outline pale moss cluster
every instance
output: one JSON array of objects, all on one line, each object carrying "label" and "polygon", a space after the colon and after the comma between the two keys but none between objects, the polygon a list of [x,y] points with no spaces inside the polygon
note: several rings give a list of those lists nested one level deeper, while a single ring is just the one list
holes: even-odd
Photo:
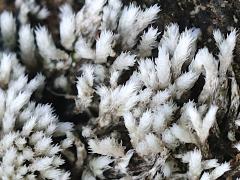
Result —
[{"label": "pale moss cluster", "polygon": [[[85,180],[104,179],[120,179],[124,180],[139,179],[189,179],[214,180],[222,177],[235,168],[230,165],[229,159],[218,160],[216,154],[209,143],[209,138],[220,139],[224,130],[228,133],[228,144],[232,144],[232,148],[240,149],[240,145],[237,141],[235,135],[237,128],[240,124],[238,119],[239,97],[239,89],[232,66],[237,35],[237,30],[233,29],[226,36],[218,30],[214,30],[213,35],[218,50],[218,54],[211,53],[207,47],[199,48],[197,43],[201,36],[201,30],[197,28],[187,28],[181,32],[177,23],[172,23],[166,26],[162,33],[154,23],[161,14],[159,5],[155,4],[149,7],[142,8],[135,2],[126,5],[120,0],[86,0],[82,8],[75,12],[73,9],[74,3],[70,1],[59,7],[59,40],[55,38],[46,25],[32,26],[28,17],[29,13],[35,16],[40,21],[48,17],[51,12],[45,6],[39,5],[36,1],[16,0],[15,4],[19,12],[15,18],[10,11],[3,11],[0,16],[1,36],[0,78],[0,139],[0,178],[5,179],[51,179],[62,180],[76,178]],[[68,99],[74,100],[74,104],[68,105],[75,114],[87,114],[87,119],[81,119],[75,124],[68,122],[60,122],[50,105],[42,105],[35,102],[34,90],[40,93],[43,88],[57,96],[62,96]],[[25,73],[30,72],[37,75],[30,80]],[[227,130],[218,125],[225,121],[228,125]],[[67,171],[63,165],[66,160],[71,166]],[[21,60],[16,59],[16,53]],[[69,111],[67,103],[65,110]],[[48,82],[45,86],[44,79]],[[19,27],[15,26],[18,21]]]}]

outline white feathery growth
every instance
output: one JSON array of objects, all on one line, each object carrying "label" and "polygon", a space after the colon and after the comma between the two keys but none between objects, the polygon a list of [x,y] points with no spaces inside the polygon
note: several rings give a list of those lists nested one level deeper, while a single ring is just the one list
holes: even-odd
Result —
[{"label": "white feathery growth", "polygon": [[34,160],[32,166],[31,164],[31,169],[35,171],[35,170],[40,171],[46,170],[46,169],[50,168],[50,166],[53,160],[53,158],[47,157],[42,157],[44,158],[39,158]]},{"label": "white feathery growth", "polygon": [[29,21],[29,19],[28,15],[30,14],[34,16],[36,16],[34,17],[40,20],[43,20],[47,18],[50,14],[50,13],[46,6],[44,5],[42,6],[38,4],[37,3],[35,0],[27,1],[29,0],[15,0],[15,7],[20,10],[19,11],[18,18],[22,25],[23,24],[27,24]]},{"label": "white feathery growth", "polygon": [[125,157],[120,158],[117,162],[114,168],[117,170],[118,170],[122,173],[126,174],[127,173],[129,168],[128,167],[129,164],[132,157],[134,153],[134,150],[130,149],[132,150],[127,151],[127,153],[123,156]]},{"label": "white feathery growth", "polygon": [[134,46],[135,42],[135,37],[134,37],[132,41],[131,35],[132,36],[135,36],[135,34],[134,30],[132,28],[135,24],[137,19],[140,8],[134,5],[135,4],[130,4],[129,6],[125,6],[122,11],[119,21],[118,27],[118,31],[122,38],[122,44],[124,48],[124,49],[128,49],[128,47],[130,47]]},{"label": "white feathery growth", "polygon": [[52,38],[52,37],[45,26],[39,26],[35,31],[36,36],[36,40],[40,55],[44,58],[47,68],[48,66],[51,67],[51,60],[55,60],[66,59],[68,58],[68,56],[64,51],[57,49]]},{"label": "white feathery growth", "polygon": [[[40,177],[45,177],[44,173],[48,173],[44,171],[51,166],[52,172],[59,169],[55,169],[58,165],[53,162],[55,154],[62,150],[58,149],[58,145],[51,145],[52,141],[51,137],[44,137],[44,131],[36,131],[38,129],[36,122],[40,120],[36,118],[36,116],[32,112],[33,117],[29,120],[25,120],[26,123],[24,124],[22,129],[20,133],[16,134],[10,133],[6,133],[1,140],[1,144],[6,146],[1,150],[7,154],[2,154],[3,159],[8,159],[8,163],[3,161],[3,164],[1,164],[1,168],[5,167],[10,162],[10,158],[8,157],[8,150],[7,146],[9,146],[16,147],[19,153],[17,161],[11,161],[11,166],[16,168],[16,172],[18,172],[24,167],[28,170],[22,174],[24,177],[27,172],[31,172],[40,171],[41,173]],[[23,164],[25,160],[28,160],[30,164],[25,167]],[[4,176],[10,177],[14,172],[8,175],[8,173],[4,172]],[[63,162],[63,161],[59,156],[57,160]],[[48,113],[46,110],[41,113]],[[32,149],[27,146],[35,147]],[[29,134],[33,131],[37,132]],[[65,174],[65,172],[61,170],[62,173]],[[24,137],[27,136],[29,140]],[[14,158],[13,154],[10,156]],[[18,154],[14,153],[16,155]]]},{"label": "white feathery growth", "polygon": [[168,178],[172,175],[173,171],[172,173],[173,170],[171,162],[166,162],[161,166],[163,166],[162,169],[161,169],[164,176],[164,177]]},{"label": "white feathery growth", "polygon": [[84,5],[80,11],[76,14],[76,31],[78,35],[80,35],[87,36],[89,41],[93,42],[95,40],[95,36],[99,27],[101,24],[102,15],[101,13],[103,9],[103,7],[106,2],[106,0],[86,0]]},{"label": "white feathery growth", "polygon": [[48,137],[44,137],[38,141],[34,146],[34,149],[37,154],[46,154],[46,156],[49,150],[49,148],[51,148],[52,139]]},{"label": "white feathery growth", "polygon": [[217,106],[213,105],[211,105],[203,120],[202,119],[200,114],[192,102],[186,104],[186,114],[189,119],[191,122],[193,127],[197,134],[199,138],[201,143],[205,143],[205,142],[208,137],[210,128],[211,128],[216,120]]},{"label": "white feathery growth", "polygon": [[35,50],[36,48],[34,40],[35,40],[34,37],[32,27],[31,29],[30,24],[26,24],[21,26],[18,35],[19,33],[19,43],[21,54],[21,56],[23,63],[29,67],[36,67],[37,63],[35,56]]},{"label": "white feathery growth", "polygon": [[137,84],[131,82],[127,83],[118,90],[117,88],[116,91],[113,92],[112,100],[115,101],[116,105],[119,104],[119,106],[115,106],[120,108],[118,110],[120,114],[124,114],[121,112],[125,112],[129,110],[137,103],[138,99],[137,95],[136,97],[136,93],[138,86],[138,84]]},{"label": "white feathery growth", "polygon": [[41,174],[44,178],[49,179],[60,179],[61,175],[61,171],[59,169],[49,168],[49,169],[42,171]]},{"label": "white feathery growth", "polygon": [[122,39],[122,46],[124,50],[131,48],[136,44],[137,38],[137,37],[141,31],[142,31],[150,24],[156,19],[157,15],[160,10],[159,6],[155,5],[145,9],[146,10],[140,10],[140,8],[132,4],[131,3],[128,7],[124,7],[124,8],[120,17],[119,23],[118,30]]},{"label": "white feathery growth", "polygon": [[65,4],[60,7],[60,27],[60,35],[61,43],[66,49],[71,50],[72,50],[73,46],[73,42],[74,42],[76,38],[75,33],[75,15],[73,11],[71,6],[69,4]]},{"label": "white feathery growth", "polygon": [[240,143],[236,143],[234,146],[239,152],[240,150]]},{"label": "white feathery growth", "polygon": [[[27,92],[28,91],[24,92],[20,92],[11,103],[13,103],[12,105],[7,107],[7,110],[9,110],[11,114],[12,113],[15,114],[16,113],[28,102],[32,93],[31,91]],[[5,102],[8,103],[10,104],[10,102]]]},{"label": "white feathery growth", "polygon": [[92,133],[92,128],[89,126],[84,126],[82,129],[82,133],[81,133],[83,137],[90,137],[93,132]]},{"label": "white feathery growth", "polygon": [[153,110],[156,106],[157,107],[164,104],[166,102],[171,98],[171,91],[168,89],[164,89],[166,90],[158,91],[154,96],[153,95],[150,103],[150,106]]},{"label": "white feathery growth", "polygon": [[128,112],[124,114],[124,122],[125,126],[127,129],[129,133],[133,133],[137,131],[136,122],[136,121],[133,115],[131,114],[133,113]]},{"label": "white feathery growth", "polygon": [[[114,161],[109,157],[107,156],[99,156],[101,157],[94,158],[89,161],[89,167],[91,171],[93,174],[94,180],[95,178],[96,177],[103,177],[103,172],[111,167],[108,165]],[[86,178],[86,180],[90,179],[88,178]]]},{"label": "white feathery growth", "polygon": [[80,36],[75,44],[75,48],[74,46],[76,52],[75,57],[75,58],[79,59],[77,58],[91,59],[95,59],[95,51],[92,49],[90,44],[88,44],[84,38]]},{"label": "white feathery growth", "polygon": [[[218,48],[219,48],[220,51],[218,56],[219,58],[220,63],[219,72],[221,76],[225,76],[227,71],[229,67],[232,62],[233,58],[233,51],[235,47],[237,37],[237,33],[236,29],[234,29],[228,34],[226,39],[222,39],[222,41],[220,42],[218,43],[218,40],[217,38],[216,41],[218,44]],[[213,36],[216,37],[217,35]],[[216,30],[215,33],[216,35]]]},{"label": "white feathery growth", "polygon": [[31,117],[31,119],[25,123],[22,129],[22,136],[29,136],[29,135],[33,130],[34,126],[35,128],[36,122],[37,121],[35,117]]},{"label": "white feathery growth", "polygon": [[145,31],[141,37],[141,39],[140,43],[137,48],[138,48],[139,54],[142,57],[146,57],[151,55],[152,53],[152,49],[154,49],[157,45],[157,36],[159,35],[158,30],[157,28],[153,28],[152,26],[146,31]]},{"label": "white feathery growth", "polygon": [[209,96],[213,96],[215,91],[216,91],[218,84],[218,63],[213,56],[208,50],[207,48],[202,48],[204,49],[200,49],[196,55],[195,59],[193,60],[191,65],[189,66],[192,68],[197,72],[203,72],[205,76],[205,83],[202,91],[199,97],[199,101],[204,102]]},{"label": "white feathery growth", "polygon": [[181,70],[182,66],[183,65],[185,61],[187,61],[191,53],[193,44],[194,44],[196,40],[195,33],[194,35],[192,29],[187,29],[180,35],[179,40],[173,55],[172,60],[171,58],[172,68],[173,74],[175,79],[181,74]]},{"label": "white feathery growth", "polygon": [[[73,142],[74,142],[74,138],[69,136],[67,136],[67,138],[62,141],[60,145],[61,149],[66,149],[72,146]],[[65,132],[67,132],[66,130]]]},{"label": "white feathery growth", "polygon": [[152,6],[150,6],[150,7],[143,10],[139,10],[141,11],[138,13],[136,25],[136,32],[138,33],[142,31],[143,30],[156,19],[158,14],[160,11],[160,7],[156,4]]},{"label": "white feathery growth", "polygon": [[[29,81],[27,76],[25,74],[24,69],[17,59],[15,54],[6,54],[4,53],[2,58],[4,58],[10,63],[9,68],[4,64],[4,70],[8,72],[1,72],[1,75],[4,75],[5,82],[0,82],[1,86],[8,86],[1,89],[0,97],[2,97],[0,107],[1,123],[1,131],[2,135],[0,140],[1,150],[0,158],[3,160],[0,165],[0,169],[5,170],[0,173],[2,177],[17,179],[29,176],[37,173],[34,171],[41,171],[35,178],[41,178],[45,177],[43,173],[46,173],[45,170],[51,167],[51,172],[59,171],[60,172],[58,177],[67,177],[64,170],[58,170],[57,165],[54,165],[52,161],[62,151],[73,144],[68,142],[69,146],[65,148],[56,144],[52,137],[60,131],[56,127],[61,125],[54,114],[52,108],[48,105],[37,105],[33,102],[29,102],[31,97],[32,93],[42,86],[45,78],[41,74],[37,74],[34,78]],[[66,128],[71,126],[71,123],[66,122],[62,131],[66,130],[62,135],[65,135],[66,132],[71,133],[72,128]],[[5,63],[5,60],[1,59],[1,63]],[[28,164],[24,164],[26,160],[30,162]],[[61,143],[66,140],[66,138],[59,142]],[[10,159],[14,157],[14,161]]]},{"label": "white feathery growth", "polygon": [[36,17],[41,20],[46,19],[50,14],[49,10],[45,7],[43,7],[37,12]]},{"label": "white feathery growth", "polygon": [[[63,135],[67,133],[65,132],[69,132],[73,131],[73,124],[69,122],[59,122],[57,127],[56,128],[55,133],[56,137],[58,132],[58,135]],[[70,135],[69,138],[71,138]]]},{"label": "white feathery growth", "polygon": [[[6,107],[9,108],[11,107],[11,104],[16,98],[19,94],[21,94],[23,93],[19,91],[22,91],[24,87],[27,83],[27,77],[25,76],[20,76],[19,79],[19,81],[14,81],[17,83],[13,83],[7,91],[6,94]],[[21,83],[23,84],[20,84]]]},{"label": "white feathery growth", "polygon": [[87,7],[88,11],[92,13],[93,14],[98,14],[102,11],[103,7],[106,2],[106,0],[86,0],[85,5]]},{"label": "white feathery growth", "polygon": [[[96,179],[93,174],[92,174],[90,170],[84,170],[81,177],[82,180],[95,180]],[[103,174],[103,171],[102,172]]]},{"label": "white feathery growth", "polygon": [[104,81],[107,76],[106,77],[107,71],[107,70],[104,65],[99,64],[95,64],[94,68],[95,80],[97,83],[100,83]]},{"label": "white feathery growth", "polygon": [[163,47],[159,46],[158,51],[158,56],[155,60],[156,67],[155,65],[155,67],[158,79],[160,86],[162,89],[166,88],[170,84],[171,78],[171,63],[169,59],[169,54],[164,46]]},{"label": "white feathery growth", "polygon": [[1,36],[3,40],[3,43],[6,48],[14,48],[14,47],[16,43],[16,21],[12,13],[8,11],[3,11],[0,16],[0,22],[1,32]]},{"label": "white feathery growth", "polygon": [[202,163],[203,169],[205,170],[214,168],[219,166],[221,164],[219,164],[217,159],[212,159],[208,160],[204,160]]},{"label": "white feathery growth", "polygon": [[139,101],[140,103],[145,104],[149,103],[151,100],[152,99],[150,99],[153,94],[153,91],[151,89],[147,88],[143,90],[140,90],[139,95],[138,93]]},{"label": "white feathery growth", "polygon": [[[205,68],[205,70],[204,74],[206,75],[207,73],[214,72],[214,74],[217,73],[216,63],[213,56],[208,50],[205,46],[204,48],[198,50],[198,51],[195,57],[191,63],[189,67],[190,67],[190,69],[196,72],[201,73]],[[213,69],[210,69],[211,68]]]},{"label": "white feathery growth", "polygon": [[143,141],[137,143],[135,149],[138,154],[138,155],[143,156],[150,155],[150,151],[151,152],[147,146],[147,144],[145,140],[141,140]]},{"label": "white feathery growth", "polygon": [[21,24],[24,25],[22,24],[27,24],[29,20],[28,15],[29,12],[30,14],[30,8],[25,4],[24,3],[20,5],[16,5],[16,2],[19,0],[16,0],[15,3],[15,7],[18,8],[19,8],[19,13],[18,18]]},{"label": "white feathery growth", "polygon": [[1,72],[0,75],[0,81],[1,87],[4,87],[9,83],[10,79],[11,72],[13,63],[12,62],[14,58],[15,58],[13,54],[9,54],[3,53],[1,58],[0,71]]},{"label": "white feathery growth", "polygon": [[165,129],[165,130],[162,134],[162,141],[168,145],[166,146],[173,149],[179,145],[179,141],[177,139],[173,134],[170,129]]},{"label": "white feathery growth", "polygon": [[178,43],[178,40],[180,35],[179,30],[179,26],[177,24],[173,23],[169,24],[171,25],[166,26],[166,30],[164,32],[163,36],[160,41],[160,46],[165,47],[171,56],[173,55]]},{"label": "white feathery growth", "polygon": [[224,39],[224,36],[223,35],[219,29],[215,29],[214,31],[213,29],[213,35],[215,42],[216,40],[216,46],[217,44],[218,48]]},{"label": "white feathery growth", "polygon": [[238,119],[235,121],[235,125],[239,127],[240,125],[240,119]]},{"label": "white feathery growth", "polygon": [[24,4],[23,0],[15,0],[15,7],[18,8],[22,5]]},{"label": "white feathery growth", "polygon": [[223,175],[223,174],[231,169],[230,164],[231,163],[226,162],[224,163],[223,163],[214,169],[210,174],[211,179],[215,179],[213,180],[217,179]]},{"label": "white feathery growth", "polygon": [[0,105],[0,119],[2,119],[5,111],[5,106],[6,96],[4,90],[3,91],[0,87],[0,100],[1,98]]},{"label": "white feathery growth", "polygon": [[176,89],[176,96],[179,100],[181,98],[182,94],[183,94],[192,88],[197,80],[198,80],[199,76],[199,73],[194,72],[190,70],[191,71],[186,72],[181,75],[176,79],[174,84]]},{"label": "white feathery growth", "polygon": [[189,163],[189,167],[188,174],[189,178],[191,178],[195,179],[199,178],[201,173],[203,169],[202,168],[202,156],[200,151],[196,149],[194,149],[194,150],[190,152]]},{"label": "white feathery growth", "polygon": [[111,73],[110,76],[110,81],[109,79],[110,83],[110,84],[112,88],[116,88],[118,85],[118,80],[121,74],[121,72],[119,71],[114,70],[109,73]]},{"label": "white feathery growth", "polygon": [[178,139],[182,142],[185,143],[191,143],[196,144],[196,140],[192,133],[190,132],[185,128],[180,125],[178,125],[174,123],[170,129],[172,134]]},{"label": "white feathery growth", "polygon": [[2,159],[2,163],[6,165],[12,165],[14,162],[17,156],[17,152],[15,148],[13,147],[12,147],[8,149],[5,153]]},{"label": "white feathery growth", "polygon": [[76,105],[81,111],[85,109],[91,105],[89,104],[91,104],[94,91],[93,87],[94,75],[94,70],[93,66],[89,65],[84,65],[86,66],[82,66],[82,76],[78,77],[77,84],[78,97],[76,100]]},{"label": "white feathery growth", "polygon": [[164,153],[165,150],[164,149],[161,140],[155,135],[151,133],[149,133],[143,138],[145,139],[139,139],[141,140],[137,143],[135,148],[137,153],[141,156],[147,156],[156,155],[158,153]]},{"label": "white feathery growth", "polygon": [[132,113],[129,112],[124,115],[124,121],[125,125],[128,130],[130,138],[131,138],[131,142],[137,153],[141,156],[154,155],[160,152],[162,153],[165,152],[161,140],[155,135],[151,133],[151,129],[153,118],[153,116],[151,112],[147,110],[143,114],[141,118],[140,116],[139,123],[138,125],[137,125]]},{"label": "white feathery growth", "polygon": [[59,89],[63,89],[61,90],[67,91],[68,87],[68,80],[66,76],[62,75],[61,75],[55,79],[54,82],[54,88]]},{"label": "white feathery growth", "polygon": [[148,147],[150,152],[152,153],[150,154],[156,154],[162,152],[163,148],[163,146],[160,140],[157,136],[152,133],[150,133],[146,135],[145,138],[147,144],[147,148]]},{"label": "white feathery growth", "polygon": [[196,40],[201,37],[202,33],[200,29],[198,28],[191,28],[190,30],[192,35],[195,40],[193,44],[192,44],[190,56],[189,57],[187,63],[188,64],[191,62],[195,55],[197,48],[197,42]]},{"label": "white feathery growth", "polygon": [[[56,124],[57,120],[57,117],[53,114],[53,110],[50,105],[45,105],[43,106],[39,105],[35,108],[35,112],[34,112],[36,116],[39,120],[37,123],[37,125],[39,129],[43,129],[47,128],[50,124],[55,122]],[[41,114],[44,112],[48,112],[49,113]]]},{"label": "white feathery growth", "polygon": [[124,148],[121,143],[118,143],[116,139],[110,137],[106,137],[106,138],[100,140],[96,139],[90,139],[88,142],[89,147],[93,154],[94,153],[115,157],[123,157],[124,155]]},{"label": "white feathery growth", "polygon": [[210,174],[208,172],[204,172],[200,179],[201,180],[211,180]]},{"label": "white feathery growth", "polygon": [[122,3],[120,0],[108,0],[108,4],[103,8],[103,13],[101,25],[101,29],[114,30],[117,28],[118,19],[121,11]]},{"label": "white feathery growth", "polygon": [[135,106],[138,101],[137,91],[139,87],[139,86],[138,82],[134,82],[130,80],[124,85],[123,86],[119,86],[113,90],[110,91],[107,87],[103,86],[97,89],[97,94],[101,95],[100,96],[100,101],[99,110],[100,116],[106,115],[111,109],[110,114],[114,113],[114,116],[118,116],[117,117],[121,116],[125,113],[130,110]]},{"label": "white feathery growth", "polygon": [[216,105],[210,105],[210,106],[204,118],[203,117],[202,126],[202,130],[203,128],[202,133],[203,139],[207,139],[208,135],[209,135],[209,131],[210,129],[216,121],[216,116],[218,108]]},{"label": "white feathery growth", "polygon": [[139,120],[138,131],[143,133],[143,134],[147,132],[149,132],[150,128],[151,128],[153,119],[153,115],[152,115],[151,111],[148,110],[144,112]]},{"label": "white feathery growth", "polygon": [[152,89],[157,89],[159,85],[158,82],[158,78],[156,73],[155,66],[154,62],[150,59],[144,59],[146,60],[141,60],[138,62],[139,66],[138,67],[139,71],[139,75],[142,82],[144,82],[144,84],[148,87]]},{"label": "white feathery growth", "polygon": [[2,146],[2,150],[6,150],[10,148],[13,144],[15,140],[16,140],[19,135],[20,134],[15,132],[11,132],[7,134],[3,137],[2,138],[0,141],[0,143]]},{"label": "white feathery growth", "polygon": [[175,105],[174,105],[170,103],[165,103],[167,104],[160,105],[155,111],[153,117],[154,115],[153,126],[153,130],[157,133],[163,132],[167,127],[171,121],[171,116],[172,118],[173,113],[176,109]]},{"label": "white feathery growth", "polygon": [[136,56],[137,55],[130,54],[130,52],[122,52],[116,59],[113,63],[111,67],[112,69],[120,71],[126,70],[130,69],[128,68],[134,66],[136,59],[135,60]]},{"label": "white feathery growth", "polygon": [[12,79],[16,80],[17,79],[24,74],[25,74],[25,72],[26,68],[19,63],[17,58],[16,55],[17,54],[12,54],[11,58],[12,57],[11,63],[12,61]]},{"label": "white feathery growth", "polygon": [[113,44],[114,36],[112,32],[110,31],[103,30],[100,35],[99,39],[96,42],[96,58],[95,62],[98,63],[106,63],[109,56],[114,56],[114,52],[112,48]]},{"label": "white feathery growth", "polygon": [[[145,146],[142,145],[147,143],[146,142],[143,138],[146,137],[147,134],[151,132],[153,119],[153,115],[151,111],[147,110],[141,115],[141,116],[139,119],[139,123],[137,124],[134,116],[133,113],[129,112],[125,113],[124,116],[124,120],[125,126],[127,129],[128,130],[132,145],[137,148],[137,146],[141,149]],[[139,150],[141,151],[143,150]]]}]

